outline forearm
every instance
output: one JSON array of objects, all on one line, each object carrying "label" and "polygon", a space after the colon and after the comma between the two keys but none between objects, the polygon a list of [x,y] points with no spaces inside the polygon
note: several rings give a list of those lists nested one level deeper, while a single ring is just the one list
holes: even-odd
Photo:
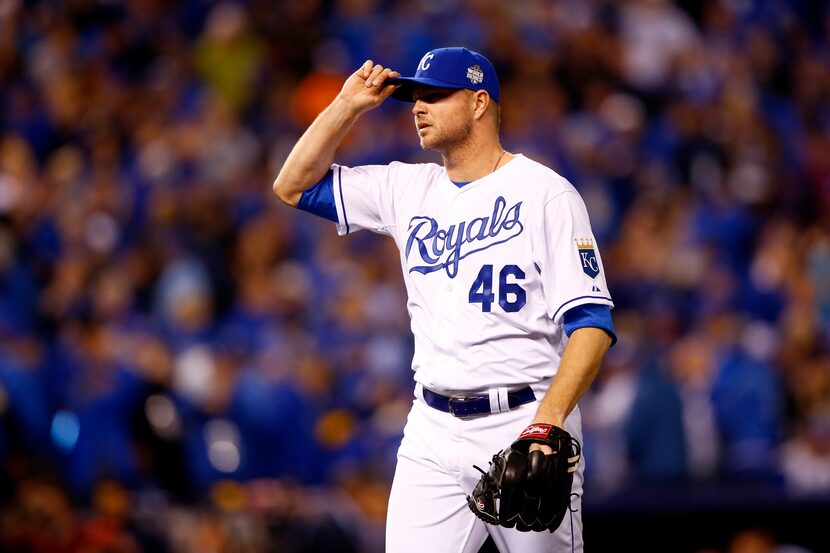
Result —
[{"label": "forearm", "polygon": [[348,101],[338,96],[315,120],[301,137],[289,155],[273,184],[274,193],[286,204],[296,207],[303,192],[315,184],[326,174],[332,163],[337,149],[360,113],[350,106]]},{"label": "forearm", "polygon": [[543,422],[564,428],[564,421],[590,386],[611,343],[611,338],[603,329],[587,327],[575,330],[571,335],[562,358],[559,369],[538,408],[534,422]]},{"label": "forearm", "polygon": [[306,131],[294,147],[273,184],[273,191],[281,201],[292,206],[297,206],[303,192],[323,178],[331,165],[336,151],[345,136],[360,114],[376,107],[392,94],[399,86],[386,84],[388,79],[401,76],[396,72],[367,60],[360,68],[347,79],[336,99],[320,114]]}]

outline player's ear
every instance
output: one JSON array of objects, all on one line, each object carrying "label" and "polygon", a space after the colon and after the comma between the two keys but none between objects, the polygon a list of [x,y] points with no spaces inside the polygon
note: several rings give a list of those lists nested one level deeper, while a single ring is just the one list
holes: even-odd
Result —
[{"label": "player's ear", "polygon": [[484,90],[479,90],[474,92],[474,119],[478,120],[482,118],[487,111],[491,101],[489,94]]}]

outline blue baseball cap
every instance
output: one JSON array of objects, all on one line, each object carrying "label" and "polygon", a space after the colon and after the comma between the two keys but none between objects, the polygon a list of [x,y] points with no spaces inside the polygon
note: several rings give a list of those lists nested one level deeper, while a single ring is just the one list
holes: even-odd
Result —
[{"label": "blue baseball cap", "polygon": [[422,85],[454,89],[485,90],[495,102],[499,102],[499,84],[495,69],[490,61],[481,54],[462,47],[449,47],[432,50],[423,56],[413,77],[401,77],[387,80],[389,84],[401,85],[391,96],[400,101],[413,102],[413,88]]}]

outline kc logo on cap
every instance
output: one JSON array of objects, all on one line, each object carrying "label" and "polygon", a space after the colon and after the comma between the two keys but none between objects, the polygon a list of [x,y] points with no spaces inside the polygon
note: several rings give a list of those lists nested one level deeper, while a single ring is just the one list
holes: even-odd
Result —
[{"label": "kc logo on cap", "polygon": [[431,50],[421,58],[414,76],[391,79],[387,83],[399,85],[398,89],[392,94],[393,98],[403,101],[412,102],[414,89],[419,86],[454,89],[485,90],[495,102],[499,102],[499,84],[495,69],[490,61],[481,54],[462,47],[450,47]]},{"label": "kc logo on cap", "polygon": [[424,56],[419,64],[418,69],[419,72],[428,70],[430,66],[429,60],[430,60],[435,56],[430,52],[424,55]]}]

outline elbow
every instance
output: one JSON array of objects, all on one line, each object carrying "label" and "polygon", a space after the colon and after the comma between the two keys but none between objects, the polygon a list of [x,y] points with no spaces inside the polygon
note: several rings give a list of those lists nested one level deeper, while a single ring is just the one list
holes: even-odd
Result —
[{"label": "elbow", "polygon": [[296,193],[280,174],[273,183],[272,188],[274,195],[283,203],[291,207],[296,207],[299,202],[300,194]]}]

